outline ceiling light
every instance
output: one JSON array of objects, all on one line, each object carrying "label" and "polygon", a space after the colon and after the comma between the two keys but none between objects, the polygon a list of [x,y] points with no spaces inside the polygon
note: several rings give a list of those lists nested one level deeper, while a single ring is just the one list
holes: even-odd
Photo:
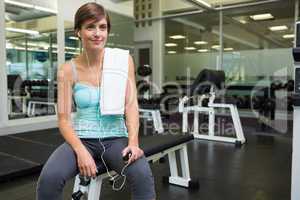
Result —
[{"label": "ceiling light", "polygon": [[176,54],[176,51],[168,51],[168,54]]},{"label": "ceiling light", "polygon": [[231,48],[224,48],[224,51],[233,51],[234,49],[230,47]]},{"label": "ceiling light", "polygon": [[203,45],[208,43],[205,41],[195,41],[194,44],[199,45]]},{"label": "ceiling light", "polygon": [[69,39],[74,40],[79,40],[79,38],[74,36],[70,36]]},{"label": "ceiling light", "polygon": [[263,14],[251,15],[250,18],[257,21],[262,20],[274,19],[273,18],[275,17],[273,15],[269,13],[267,13]]},{"label": "ceiling light", "polygon": [[286,39],[294,38],[296,36],[293,34],[288,34],[281,36]]},{"label": "ceiling light", "polygon": [[220,49],[220,45],[214,45],[210,47],[213,49]]},{"label": "ceiling light", "polygon": [[194,47],[186,47],[183,49],[188,50],[196,50],[196,48]]},{"label": "ceiling light", "polygon": [[39,35],[39,33],[40,32],[31,30],[23,29],[15,28],[7,27],[6,30],[9,31],[13,32],[22,33],[33,35]]},{"label": "ceiling light", "polygon": [[208,52],[208,49],[199,49],[196,51],[203,53],[204,52]]},{"label": "ceiling light", "polygon": [[74,47],[70,47],[66,46],[65,49],[72,50],[76,50],[78,49]]},{"label": "ceiling light", "polygon": [[57,11],[54,10],[49,8],[38,6],[34,6],[34,9],[46,12],[50,13],[57,14]]},{"label": "ceiling light", "polygon": [[287,26],[283,25],[281,26],[273,26],[268,28],[272,31],[281,31],[286,30],[289,28]]},{"label": "ceiling light", "polygon": [[170,38],[175,39],[182,39],[187,38],[185,36],[181,35],[172,35],[174,36],[170,36]]},{"label": "ceiling light", "polygon": [[245,24],[248,22],[245,20],[239,20],[240,23]]},{"label": "ceiling light", "polygon": [[203,5],[210,8],[212,7],[212,5],[203,0],[194,0],[194,1]]},{"label": "ceiling light", "polygon": [[58,12],[52,9],[40,6],[30,4],[26,3],[19,2],[17,1],[9,0],[5,0],[5,3],[21,7],[26,8],[30,8],[46,12],[51,13],[57,14],[56,13]]},{"label": "ceiling light", "polygon": [[5,0],[5,3],[13,5],[22,7],[27,8],[33,8],[33,5],[25,3],[15,1],[9,0]]},{"label": "ceiling light", "polygon": [[179,45],[175,43],[174,43],[166,43],[165,46],[168,47],[174,47]]}]

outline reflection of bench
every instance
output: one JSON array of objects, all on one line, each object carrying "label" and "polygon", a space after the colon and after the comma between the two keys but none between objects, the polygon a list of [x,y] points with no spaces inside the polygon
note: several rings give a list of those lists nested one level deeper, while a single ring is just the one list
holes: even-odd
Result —
[{"label": "reflection of bench", "polygon": [[[184,135],[164,135],[160,135],[148,136],[144,136],[140,138],[140,145],[144,152],[146,157],[149,162],[154,162],[167,155],[169,160],[170,172],[171,176],[168,179],[168,183],[184,187],[194,188],[198,188],[198,183],[191,180],[190,176],[189,165],[187,150],[187,142],[193,139],[193,136],[188,134]],[[99,174],[96,179],[91,179],[89,184],[84,187],[84,180],[80,180],[79,175],[76,176],[75,181],[74,187],[73,199],[79,199],[83,194],[87,194],[89,200],[99,200],[101,191],[102,180],[108,177],[104,169],[102,170],[98,170]],[[175,152],[179,152],[180,163],[179,161],[180,166],[178,169]],[[180,174],[177,170],[181,169]],[[78,198],[74,198],[75,196]]]},{"label": "reflection of bench", "polygon": [[139,109],[140,117],[148,120],[152,120],[153,121],[154,129],[157,133],[163,133],[164,131],[164,130],[161,117],[160,110],[158,109]]},{"label": "reflection of bench", "polygon": [[22,114],[26,114],[26,100],[29,98],[26,96],[12,96],[8,95],[8,103],[7,101],[8,107],[8,114],[10,115],[17,114],[21,114],[19,113],[14,113],[13,110],[13,103],[14,101],[17,106],[17,107],[21,107],[22,109],[21,115]]},{"label": "reflection of bench", "polygon": [[34,100],[30,100],[28,103],[27,111],[27,115],[30,116],[35,116],[36,105],[42,105],[53,106],[54,108],[55,114],[57,114],[57,104],[55,102],[39,101]]}]

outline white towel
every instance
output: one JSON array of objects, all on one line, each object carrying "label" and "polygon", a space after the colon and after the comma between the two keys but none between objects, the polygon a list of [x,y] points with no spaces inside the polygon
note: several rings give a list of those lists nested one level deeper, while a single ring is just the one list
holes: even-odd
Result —
[{"label": "white towel", "polygon": [[111,115],[124,114],[125,108],[125,99],[126,89],[128,77],[128,64],[129,52],[130,51],[116,48],[105,48],[103,65],[102,78],[100,92],[100,107],[102,115]]}]

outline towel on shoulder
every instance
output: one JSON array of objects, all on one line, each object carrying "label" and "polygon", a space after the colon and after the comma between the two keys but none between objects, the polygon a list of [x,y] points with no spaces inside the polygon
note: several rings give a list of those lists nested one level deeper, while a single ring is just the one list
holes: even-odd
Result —
[{"label": "towel on shoulder", "polygon": [[117,48],[105,48],[103,65],[101,86],[100,90],[100,109],[102,115],[115,115],[124,114],[125,108],[125,99],[126,91],[128,76],[128,68],[129,50],[125,50]]}]

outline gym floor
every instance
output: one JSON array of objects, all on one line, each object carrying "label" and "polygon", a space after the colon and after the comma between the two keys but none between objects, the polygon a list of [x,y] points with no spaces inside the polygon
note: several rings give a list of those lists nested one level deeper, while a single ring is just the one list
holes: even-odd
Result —
[{"label": "gym floor", "polygon": [[[192,179],[198,179],[200,186],[199,190],[195,191],[176,186],[169,185],[162,182],[162,176],[170,174],[167,162],[160,163],[158,162],[151,165],[156,183],[157,199],[180,200],[275,200],[290,200],[291,174],[291,163],[292,141],[291,134],[275,134],[274,141],[263,138],[257,137],[257,126],[247,126],[247,120],[242,120],[244,130],[248,143],[240,148],[235,148],[234,145],[230,144],[200,140],[194,140],[188,144],[189,160]],[[24,176],[0,183],[0,200],[31,200],[35,199],[35,190],[38,172],[30,175]],[[130,194],[127,187],[118,192],[113,192],[109,183],[105,181],[102,187],[101,199],[130,199]],[[72,192],[73,182],[71,181],[66,184],[64,195],[64,199],[69,199]],[[44,131],[41,136],[54,135],[55,140],[60,141],[58,134],[53,134],[49,131]],[[33,150],[32,156],[42,153],[39,151]],[[270,135],[270,132],[261,132],[258,134]],[[23,138],[22,142],[26,143],[31,141]]]}]

